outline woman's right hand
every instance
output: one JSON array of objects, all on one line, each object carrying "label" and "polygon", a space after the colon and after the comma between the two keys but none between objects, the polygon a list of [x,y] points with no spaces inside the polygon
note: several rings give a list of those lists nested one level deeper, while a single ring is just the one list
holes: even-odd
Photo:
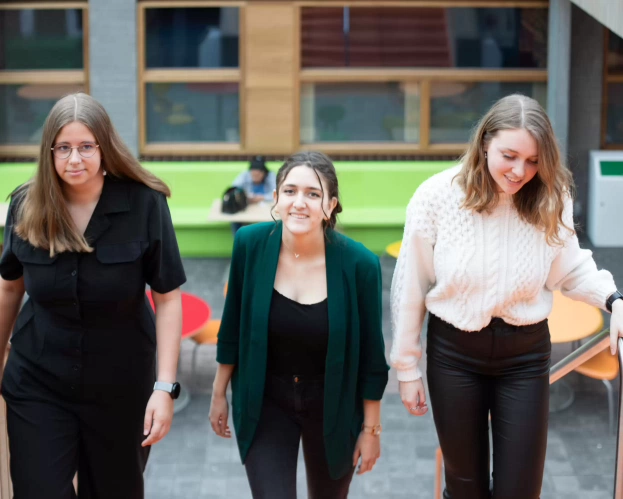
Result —
[{"label": "woman's right hand", "polygon": [[399,382],[399,390],[402,402],[410,415],[421,416],[427,413],[428,409],[426,402],[426,396],[424,386],[421,378],[413,381],[403,382]]},{"label": "woman's right hand", "polygon": [[213,431],[219,436],[223,438],[231,438],[231,432],[228,423],[228,415],[229,411],[227,399],[225,395],[218,395],[213,393],[210,407],[209,418]]}]

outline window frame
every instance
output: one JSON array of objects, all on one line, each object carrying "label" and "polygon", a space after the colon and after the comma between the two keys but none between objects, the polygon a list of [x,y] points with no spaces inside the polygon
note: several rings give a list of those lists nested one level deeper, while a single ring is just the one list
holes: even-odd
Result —
[{"label": "window frame", "polygon": [[[301,84],[326,83],[364,83],[378,82],[417,83],[420,88],[420,96],[419,139],[418,143],[403,142],[317,142],[304,144],[300,144],[300,98],[297,112],[299,127],[299,148],[303,150],[315,150],[320,149],[331,154],[351,154],[355,151],[362,154],[414,154],[441,155],[460,154],[466,150],[467,143],[430,143],[431,119],[431,85],[437,82],[507,82],[548,83],[548,69],[518,69],[430,68],[312,68],[303,69],[299,66],[299,96],[301,92]],[[302,0],[296,2],[299,10],[298,20],[299,40],[301,35],[302,7],[352,7],[363,8],[374,7],[429,8],[433,7],[446,8],[456,7],[467,8],[541,8],[549,10],[549,0],[518,0],[514,1],[486,0],[443,0],[416,2],[384,1],[358,2],[354,0]]]},{"label": "window frame", "polygon": [[608,28],[604,28],[604,52],[602,102],[601,131],[601,149],[606,150],[623,150],[623,142],[619,143],[612,143],[608,144],[606,141],[608,121],[608,88],[610,83],[618,83],[623,84],[623,74],[610,74],[607,63],[608,59],[610,36],[610,31]]},{"label": "window frame", "polygon": [[[139,90],[138,94],[139,108],[139,150],[142,155],[157,156],[200,156],[213,154],[224,155],[237,155],[244,154],[245,107],[244,88],[244,29],[245,1],[183,0],[149,0],[137,2],[138,42],[138,80]],[[234,7],[239,9],[239,68],[170,68],[148,69],[146,65],[147,34],[146,27],[146,13],[147,9],[202,8],[207,7]],[[224,142],[166,142],[148,143],[147,138],[146,89],[148,83],[237,83],[239,103],[239,143]]]},{"label": "window frame", "polygon": [[[77,9],[82,10],[83,38],[83,68],[79,70],[70,69],[66,70],[0,70],[0,85],[57,84],[79,84],[83,85],[85,93],[89,93],[90,86],[89,77],[89,9],[87,0],[52,2],[38,2],[32,3],[22,2],[10,4],[0,4],[0,11],[17,10],[62,10]],[[0,157],[38,157],[40,145],[20,144],[0,144]]]}]

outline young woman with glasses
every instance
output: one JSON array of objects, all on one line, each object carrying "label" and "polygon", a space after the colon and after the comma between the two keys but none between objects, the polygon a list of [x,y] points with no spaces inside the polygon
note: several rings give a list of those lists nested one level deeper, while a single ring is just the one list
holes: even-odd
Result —
[{"label": "young woman with glasses", "polygon": [[[104,108],[90,96],[80,93],[63,97],[52,109],[45,122],[37,171],[33,179],[13,192],[5,230],[4,249],[0,262],[0,360],[4,358],[11,330],[11,348],[2,379],[2,395],[6,401],[12,480],[16,499],[46,498],[65,499],[76,497],[71,479],[78,473],[78,497],[93,499],[143,499],[143,472],[150,447],[167,434],[173,415],[173,399],[180,389],[175,380],[181,332],[181,297],[179,286],[186,281],[166,200],[171,193],[164,183],[141,166],[118,136]],[[145,285],[150,284],[156,308],[155,320],[145,294]],[[29,298],[20,310],[25,291]]]}]

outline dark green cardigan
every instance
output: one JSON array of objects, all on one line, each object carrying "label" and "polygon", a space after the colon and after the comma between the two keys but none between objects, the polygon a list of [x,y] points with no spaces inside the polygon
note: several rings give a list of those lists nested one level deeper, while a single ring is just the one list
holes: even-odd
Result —
[{"label": "dark green cardigan", "polygon": [[[324,438],[330,473],[334,479],[341,477],[352,468],[352,457],[363,419],[363,399],[381,400],[388,378],[388,374],[382,330],[382,291],[379,258],[362,245],[332,230],[327,230],[326,265],[328,294],[329,338],[326,362],[324,408]],[[243,463],[252,443],[262,408],[267,358],[268,320],[282,237],[282,224],[269,222],[252,225],[239,230],[235,239],[226,301],[218,337],[217,360],[220,364],[236,364],[232,379],[232,404],[233,420],[240,453]]]}]

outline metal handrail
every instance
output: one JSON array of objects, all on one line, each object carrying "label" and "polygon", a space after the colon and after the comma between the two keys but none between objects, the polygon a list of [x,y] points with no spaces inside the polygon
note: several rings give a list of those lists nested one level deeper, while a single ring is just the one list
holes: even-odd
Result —
[{"label": "metal handrail", "polygon": [[[609,329],[605,329],[596,335],[589,341],[560,361],[550,369],[550,384],[554,383],[572,371],[604,350],[610,344],[610,333]],[[623,498],[623,436],[621,431],[623,426],[623,368],[623,338],[618,338],[618,345],[619,375],[620,378],[619,389],[619,404],[617,430],[617,438],[614,483],[614,499],[619,499]]]}]

